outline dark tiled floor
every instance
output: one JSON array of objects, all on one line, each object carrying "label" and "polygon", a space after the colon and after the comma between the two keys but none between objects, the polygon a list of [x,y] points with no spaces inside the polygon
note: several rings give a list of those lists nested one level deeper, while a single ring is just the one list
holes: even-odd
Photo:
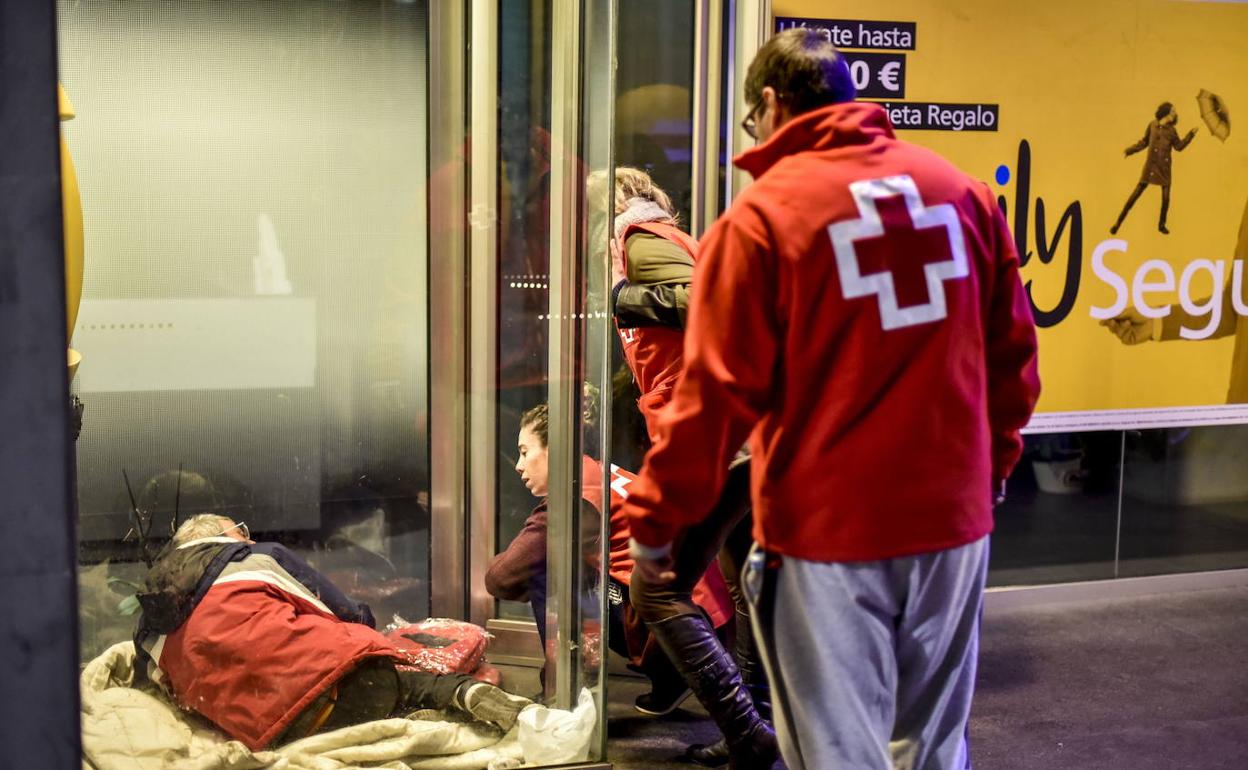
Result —
[{"label": "dark tiled floor", "polygon": [[[982,643],[979,686],[971,724],[972,754],[977,770],[1243,770],[1248,764],[1248,587],[1049,607],[1019,609],[987,618]],[[714,740],[716,731],[692,699],[666,719],[644,718],[631,709],[631,699],[646,689],[643,680],[613,676],[610,685],[609,757],[617,770],[672,770],[691,766],[673,761],[688,743]]]},{"label": "dark tiled floor", "polygon": [[719,738],[719,733],[696,699],[690,697],[682,707],[666,717],[656,718],[643,716],[632,708],[633,699],[650,688],[645,680],[629,677],[612,677],[609,686],[610,697],[608,735],[609,758],[617,770],[686,770],[697,765],[677,760],[690,743],[710,744]]},{"label": "dark tiled floor", "polygon": [[980,768],[1146,770],[1248,768],[1248,669],[1243,665],[1248,648],[1248,586],[1051,608],[1033,608],[989,618],[984,632],[979,686],[972,724],[973,756]]}]

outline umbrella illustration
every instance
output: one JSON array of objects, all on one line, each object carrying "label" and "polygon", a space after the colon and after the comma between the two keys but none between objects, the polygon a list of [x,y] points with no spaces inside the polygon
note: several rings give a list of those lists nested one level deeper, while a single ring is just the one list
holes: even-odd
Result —
[{"label": "umbrella illustration", "polygon": [[1197,96],[1201,116],[1213,136],[1224,142],[1230,133],[1230,125],[1229,114],[1225,104],[1219,96],[1202,88]]}]

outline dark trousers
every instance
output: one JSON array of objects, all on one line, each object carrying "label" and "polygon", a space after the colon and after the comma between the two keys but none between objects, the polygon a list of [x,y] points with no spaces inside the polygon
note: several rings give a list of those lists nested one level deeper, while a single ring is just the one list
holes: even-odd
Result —
[{"label": "dark trousers", "polygon": [[629,587],[611,579],[608,594],[609,620],[609,645],[611,649],[629,661],[629,668],[645,675],[654,686],[663,686],[680,680],[681,676],[667,655],[653,637],[641,616],[632,605]]},{"label": "dark trousers", "polygon": [[[543,570],[537,570],[529,582],[529,601],[543,650],[546,648],[546,605],[546,577]],[[628,588],[608,577],[607,621],[603,625],[608,627],[613,631],[618,628],[623,628],[625,611],[629,601]],[[609,633],[609,648],[628,658],[624,634]],[[582,613],[588,620],[597,616],[596,606],[585,606]]]},{"label": "dark trousers", "polygon": [[[627,659],[632,667],[655,681],[679,676],[662,650],[650,639],[648,630],[631,605],[629,587],[608,576],[607,593],[607,620],[602,625],[606,630],[609,649]],[[545,573],[538,571],[530,582],[530,602],[543,651],[546,649],[546,612]],[[545,685],[545,666],[540,678]]]},{"label": "dark trousers", "polygon": [[[440,675],[396,667],[393,659],[376,657],[365,660],[302,710],[283,734],[272,745],[277,746],[315,734],[389,717],[397,712],[426,708],[445,709],[452,705],[455,692],[462,683],[474,681],[468,675]],[[332,707],[327,718],[319,726],[315,722],[332,700]]]},{"label": "dark trousers", "polygon": [[[1148,186],[1147,182],[1140,182],[1133,190],[1125,204],[1114,226],[1115,230],[1121,225],[1136,202]],[[1161,185],[1161,192],[1162,198],[1159,219],[1159,226],[1164,227],[1166,223],[1170,201],[1170,185]]]},{"label": "dark trousers", "polygon": [[646,623],[654,623],[679,615],[696,615],[702,612],[692,600],[692,591],[713,560],[717,558],[737,613],[748,617],[749,607],[740,589],[740,573],[753,542],[750,491],[749,462],[744,462],[733,467],[717,504],[703,521],[687,530],[674,544],[674,570],[677,579],[666,585],[650,585],[635,571],[631,583],[632,606]]}]

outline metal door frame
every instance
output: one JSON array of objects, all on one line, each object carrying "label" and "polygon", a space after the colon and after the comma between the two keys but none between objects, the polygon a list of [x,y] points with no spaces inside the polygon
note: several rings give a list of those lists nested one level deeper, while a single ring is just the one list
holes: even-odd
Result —
[{"label": "metal door frame", "polygon": [[58,70],[55,3],[0,2],[0,87],[7,98],[0,114],[0,199],[5,214],[0,219],[0,425],[4,425],[0,449],[0,482],[4,490],[4,509],[0,519],[0,535],[12,545],[0,571],[0,711],[6,723],[0,731],[0,754],[8,765],[66,770],[81,767],[78,676],[79,668],[75,466],[70,426],[66,351],[67,329],[57,79]]},{"label": "metal door frame", "polygon": [[[429,53],[430,170],[441,174],[444,188],[429,196],[430,222],[443,224],[429,243],[430,326],[431,606],[433,615],[468,619],[497,633],[494,659],[510,663],[541,663],[542,656],[533,622],[495,618],[495,601],[484,591],[484,574],[496,545],[497,412],[498,238],[498,9],[490,0],[475,0],[467,7],[431,2]],[[580,383],[585,373],[577,358],[585,340],[610,341],[607,323],[587,324],[585,301],[579,296],[583,251],[578,224],[583,213],[582,113],[587,55],[583,25],[607,23],[612,35],[611,51],[595,50],[593,56],[613,56],[614,4],[608,0],[552,0],[551,39],[551,196],[548,340],[550,509],[548,541],[565,545],[548,553],[548,615],[553,619],[550,639],[575,640],[577,614],[573,597],[579,571],[567,544],[574,533],[572,514],[580,497]],[[559,644],[559,670],[572,666],[576,644]],[[603,387],[603,408],[609,410],[609,389]],[[606,366],[594,377],[610,382]],[[571,690],[558,693],[571,703]]]}]

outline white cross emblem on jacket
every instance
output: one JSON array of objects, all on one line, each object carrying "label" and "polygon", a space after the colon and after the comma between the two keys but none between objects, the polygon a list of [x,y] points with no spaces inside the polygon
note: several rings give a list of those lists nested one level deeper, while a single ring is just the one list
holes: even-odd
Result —
[{"label": "white cross emblem on jacket", "polygon": [[[844,298],[854,299],[876,294],[884,331],[942,320],[947,314],[944,281],[965,278],[969,271],[962,228],[955,207],[948,203],[928,207],[924,205],[914,180],[907,174],[850,183],[849,188],[861,215],[859,219],[838,222],[828,226]],[[950,251],[949,259],[933,261],[928,254],[905,255],[907,269],[923,268],[928,302],[900,307],[892,268],[863,274],[855,242],[887,236],[877,205],[877,200],[902,196],[914,231],[944,227]]]}]

